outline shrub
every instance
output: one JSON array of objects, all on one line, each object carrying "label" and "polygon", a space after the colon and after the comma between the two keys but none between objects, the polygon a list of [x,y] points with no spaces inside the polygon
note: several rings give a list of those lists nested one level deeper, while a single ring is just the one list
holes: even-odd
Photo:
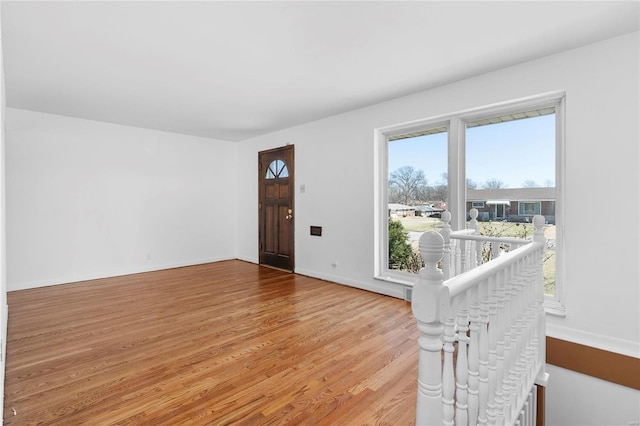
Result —
[{"label": "shrub", "polygon": [[389,269],[395,269],[408,270],[412,261],[412,248],[408,241],[408,235],[403,226],[399,221],[389,220],[389,233],[388,237],[389,247]]}]

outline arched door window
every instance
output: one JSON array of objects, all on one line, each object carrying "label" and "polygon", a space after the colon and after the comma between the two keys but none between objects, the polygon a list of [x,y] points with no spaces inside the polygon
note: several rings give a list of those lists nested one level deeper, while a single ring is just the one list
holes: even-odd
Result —
[{"label": "arched door window", "polygon": [[284,178],[288,177],[288,170],[286,165],[283,161],[278,159],[271,162],[267,168],[266,175],[266,179]]}]

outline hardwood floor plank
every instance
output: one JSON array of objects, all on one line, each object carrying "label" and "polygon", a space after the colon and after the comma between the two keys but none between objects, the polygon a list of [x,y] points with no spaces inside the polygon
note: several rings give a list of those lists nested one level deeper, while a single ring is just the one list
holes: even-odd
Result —
[{"label": "hardwood floor plank", "polygon": [[[398,299],[238,261],[223,262],[8,293],[9,314],[5,395],[5,424],[12,425],[213,424],[279,425],[290,424],[414,424],[417,372],[417,331],[409,303]],[[11,407],[19,413],[13,417]]]}]

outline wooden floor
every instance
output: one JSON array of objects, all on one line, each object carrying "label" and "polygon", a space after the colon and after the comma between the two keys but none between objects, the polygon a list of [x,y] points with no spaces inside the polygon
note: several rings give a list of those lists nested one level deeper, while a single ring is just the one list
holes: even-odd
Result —
[{"label": "wooden floor", "polygon": [[205,424],[414,425],[417,378],[417,329],[408,302],[315,279],[286,273],[237,260],[8,293],[9,313],[4,417],[5,425],[59,424],[64,425],[148,424],[152,425]]}]

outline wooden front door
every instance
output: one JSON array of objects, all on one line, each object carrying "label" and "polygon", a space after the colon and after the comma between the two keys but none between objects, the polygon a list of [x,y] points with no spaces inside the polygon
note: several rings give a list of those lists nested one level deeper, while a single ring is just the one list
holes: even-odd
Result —
[{"label": "wooden front door", "polygon": [[290,271],[294,271],[294,149],[292,145],[280,148],[259,152],[259,260],[260,264]]}]

